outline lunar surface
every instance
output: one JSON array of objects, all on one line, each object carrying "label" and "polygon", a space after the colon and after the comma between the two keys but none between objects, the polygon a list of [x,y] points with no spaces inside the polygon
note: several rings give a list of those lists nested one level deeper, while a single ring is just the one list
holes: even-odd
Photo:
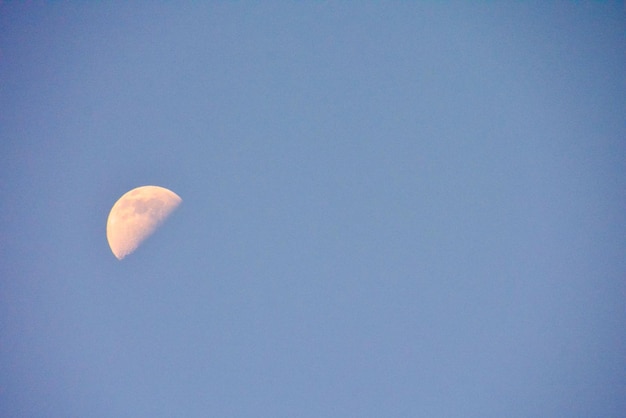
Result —
[{"label": "lunar surface", "polygon": [[110,247],[116,258],[120,260],[130,254],[163,223],[180,204],[182,200],[177,194],[165,188],[157,186],[143,186],[134,189],[123,195],[114,205],[109,214],[107,222],[107,239]]}]

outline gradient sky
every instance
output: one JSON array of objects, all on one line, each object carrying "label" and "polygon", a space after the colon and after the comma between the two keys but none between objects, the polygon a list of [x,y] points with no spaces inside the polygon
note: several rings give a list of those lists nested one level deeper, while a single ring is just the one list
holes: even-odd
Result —
[{"label": "gradient sky", "polygon": [[[623,417],[626,405],[626,16],[622,2],[1,2],[0,7],[0,417]],[[122,193],[141,185],[160,185],[178,193],[184,202],[164,226],[132,255],[118,262],[107,245],[105,229],[108,212]]]}]

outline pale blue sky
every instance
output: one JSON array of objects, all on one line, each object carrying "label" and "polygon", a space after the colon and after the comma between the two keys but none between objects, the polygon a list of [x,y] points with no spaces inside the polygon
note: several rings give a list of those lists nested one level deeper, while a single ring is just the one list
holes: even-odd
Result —
[{"label": "pale blue sky", "polygon": [[[0,417],[621,417],[626,409],[626,99],[624,44],[626,21],[623,2],[132,2],[3,2],[0,9]],[[160,230],[132,255],[119,262],[109,250],[104,232],[109,209],[124,192],[147,183],[169,188],[182,197],[183,204]]]}]

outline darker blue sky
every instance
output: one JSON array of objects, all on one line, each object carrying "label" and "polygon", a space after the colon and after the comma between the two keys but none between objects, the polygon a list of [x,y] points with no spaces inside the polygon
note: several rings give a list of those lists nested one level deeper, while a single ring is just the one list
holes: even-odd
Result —
[{"label": "darker blue sky", "polygon": [[[0,9],[0,416],[174,417],[452,417],[621,416],[626,408],[626,158],[625,11],[621,2],[412,2],[364,3],[290,2],[124,3],[2,2]],[[123,193],[142,184],[169,187],[184,200],[172,217],[133,254],[118,262],[107,245],[105,227],[110,208]]]}]

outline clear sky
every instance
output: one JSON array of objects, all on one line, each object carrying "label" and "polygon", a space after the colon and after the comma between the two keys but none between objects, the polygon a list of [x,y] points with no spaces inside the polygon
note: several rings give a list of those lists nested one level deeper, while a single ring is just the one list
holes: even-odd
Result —
[{"label": "clear sky", "polygon": [[[626,16],[623,2],[1,2],[0,20],[0,417],[623,417],[626,406]],[[122,193],[141,185],[159,185],[175,191],[184,201],[168,221],[133,254],[119,262],[108,247],[105,232],[108,212]]]}]

